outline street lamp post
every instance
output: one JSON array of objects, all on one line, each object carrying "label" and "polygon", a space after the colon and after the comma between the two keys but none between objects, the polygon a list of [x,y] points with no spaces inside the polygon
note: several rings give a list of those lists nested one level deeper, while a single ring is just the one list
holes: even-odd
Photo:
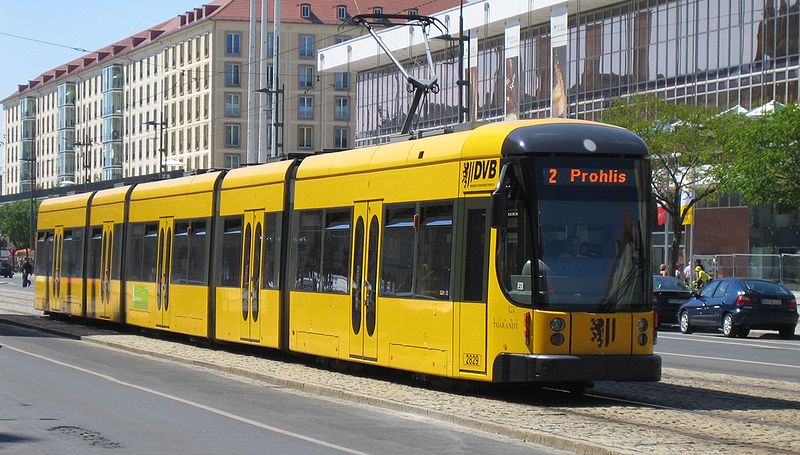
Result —
[{"label": "street lamp post", "polygon": [[[253,91],[259,93],[271,94],[278,102],[273,103],[270,109],[272,118],[270,134],[271,135],[270,146],[271,154],[269,156],[273,158],[278,156],[278,149],[282,149],[283,143],[277,140],[278,134],[278,130],[281,130],[281,136],[283,127],[282,118],[278,118],[277,105],[279,101],[283,107],[283,102],[284,88],[260,88]],[[277,78],[277,75],[272,76]]]},{"label": "street lamp post", "polygon": [[163,177],[165,166],[165,157],[166,151],[165,142],[165,132],[167,124],[164,120],[163,108],[161,114],[161,120],[159,121],[151,120],[153,121],[147,121],[143,123],[145,125],[159,127],[158,133],[159,137],[159,172],[161,177]]}]

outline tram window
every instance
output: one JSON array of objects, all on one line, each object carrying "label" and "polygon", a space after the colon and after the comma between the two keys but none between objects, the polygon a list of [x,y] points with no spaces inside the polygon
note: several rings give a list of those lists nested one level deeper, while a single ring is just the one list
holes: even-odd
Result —
[{"label": "tram window", "polygon": [[186,284],[188,273],[188,260],[189,238],[189,222],[176,222],[174,229],[174,238],[173,240],[171,282],[174,284]]},{"label": "tram window", "polygon": [[102,234],[103,230],[102,227],[91,227],[91,237],[89,241],[89,251],[87,273],[87,279],[99,279],[101,274],[102,239]]},{"label": "tram window", "polygon": [[111,278],[116,280],[120,279],[122,259],[123,228],[122,224],[114,224],[113,235],[112,260],[112,274]]},{"label": "tram window", "polygon": [[450,284],[452,229],[452,205],[421,207],[422,216],[418,232],[417,260],[415,264],[415,295],[419,296],[446,300],[450,298]]},{"label": "tram window", "polygon": [[144,225],[144,236],[142,240],[141,277],[141,281],[155,282],[158,250],[158,223],[152,223]]},{"label": "tram window", "polygon": [[38,275],[45,276],[49,275],[52,256],[53,235],[52,231],[39,231],[37,235],[37,246],[36,250],[37,254],[37,259],[35,262],[35,274]]},{"label": "tram window", "polygon": [[325,215],[325,224],[323,245],[322,292],[349,293],[349,276],[351,233],[351,215],[350,210],[330,210]]},{"label": "tram window", "polygon": [[225,287],[240,287],[239,281],[241,269],[242,235],[242,216],[231,216],[223,218],[222,223],[223,227],[222,240],[222,253],[221,276],[220,286]]},{"label": "tram window", "polygon": [[62,276],[74,278],[82,278],[83,254],[83,229],[66,230],[64,231],[62,261]]},{"label": "tram window", "polygon": [[464,292],[463,301],[478,302],[484,301],[484,297],[486,285],[486,279],[484,275],[486,260],[486,209],[470,209],[467,213],[466,240],[464,274]]},{"label": "tram window", "polygon": [[187,278],[188,283],[193,284],[203,285],[207,284],[208,268],[208,257],[209,247],[207,232],[207,220],[197,220],[191,222],[188,241],[188,256],[187,261],[188,265]]},{"label": "tram window", "polygon": [[129,228],[130,232],[127,245],[126,278],[130,281],[142,281],[142,252],[144,236],[144,225],[141,223],[132,223]]},{"label": "tram window", "polygon": [[295,277],[295,289],[306,291],[320,291],[321,254],[322,214],[321,210],[299,212],[298,233],[294,240],[297,253],[297,265]]},{"label": "tram window", "polygon": [[383,240],[380,287],[381,295],[387,296],[410,297],[412,288],[414,238],[413,219],[415,212],[415,207],[405,207],[395,208],[387,207],[385,217],[386,221],[384,229]]},{"label": "tram window", "polygon": [[280,215],[277,213],[267,213],[265,217],[264,246],[263,285],[262,287],[266,289],[278,289],[280,280],[279,273],[280,270],[279,257],[280,242],[278,226],[280,222]]}]

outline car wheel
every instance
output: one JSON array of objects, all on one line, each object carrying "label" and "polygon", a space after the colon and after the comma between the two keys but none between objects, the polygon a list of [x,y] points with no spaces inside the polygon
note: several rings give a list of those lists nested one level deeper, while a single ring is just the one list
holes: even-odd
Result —
[{"label": "car wheel", "polygon": [[729,313],[724,315],[722,322],[722,331],[724,336],[729,337],[735,337],[738,331],[738,329],[733,325],[732,315]]},{"label": "car wheel", "polygon": [[790,340],[794,338],[795,327],[793,326],[785,326],[779,329],[779,331],[780,337],[785,340]]},{"label": "car wheel", "polygon": [[750,328],[748,327],[741,327],[738,329],[737,336],[741,338],[745,338],[749,335],[750,331]]},{"label": "car wheel", "polygon": [[680,331],[685,334],[692,334],[692,329],[689,318],[689,315],[687,311],[681,312],[679,324],[680,326]]}]

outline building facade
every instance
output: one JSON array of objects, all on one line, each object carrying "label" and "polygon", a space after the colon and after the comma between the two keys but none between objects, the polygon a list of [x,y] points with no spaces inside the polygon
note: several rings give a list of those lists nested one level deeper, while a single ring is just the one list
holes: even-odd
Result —
[{"label": "building facade", "polygon": [[[459,53],[456,40],[432,39],[434,65],[441,89],[429,95],[417,114],[416,130],[457,124],[461,108],[467,121],[479,122],[552,116],[602,121],[602,112],[616,99],[636,94],[651,94],[673,102],[717,107],[720,111],[732,108],[748,111],[771,102],[790,103],[799,100],[798,71],[800,67],[800,2],[793,0],[645,0],[615,1],[481,0],[453,9],[436,14],[452,37],[458,35],[459,19],[463,17],[465,40],[463,53]],[[412,99],[401,74],[376,48],[370,37],[361,37],[351,42],[322,50],[318,64],[320,71],[337,71],[344,67],[356,72],[355,143],[361,146],[385,141],[400,131]],[[697,209],[694,254],[739,253],[800,253],[800,233],[797,208],[748,207],[734,195],[705,203]],[[418,77],[431,77],[430,72],[417,62],[425,60],[419,31],[397,27],[380,33],[386,42],[400,43],[392,48],[407,70]],[[656,225],[653,240],[655,261],[664,260],[671,233]],[[459,95],[459,79],[467,80],[470,87]],[[458,72],[459,58],[463,56],[464,73]],[[443,34],[432,29],[431,39]]]},{"label": "building facade", "polygon": [[[187,170],[237,167],[246,163],[248,111],[266,110],[267,124],[272,124],[270,105],[248,105],[248,74],[260,70],[249,63],[250,0],[216,0],[170,19],[141,32],[55,68],[19,86],[16,92],[2,100],[5,112],[3,130],[6,139],[2,193],[8,195],[39,188],[51,188],[152,174],[181,168]],[[456,4],[458,0],[436,0],[417,7],[414,0],[378,1],[328,0],[302,3],[281,0],[281,29],[278,59],[278,88],[283,89],[276,119],[281,125],[276,155],[352,147],[354,134],[354,83],[348,71],[319,75],[315,69],[316,50],[362,34],[360,27],[338,28],[355,14],[377,12],[426,14]],[[269,81],[274,77],[271,34],[267,44]],[[257,21],[256,55],[261,53],[261,20]],[[272,0],[268,1],[268,30],[272,31]]]}]

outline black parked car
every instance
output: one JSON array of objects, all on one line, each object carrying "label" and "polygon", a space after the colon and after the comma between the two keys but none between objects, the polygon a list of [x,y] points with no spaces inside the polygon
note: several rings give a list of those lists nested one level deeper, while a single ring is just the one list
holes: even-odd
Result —
[{"label": "black parked car", "polygon": [[659,323],[674,324],[678,323],[677,312],[680,306],[692,297],[691,290],[684,281],[677,278],[657,275],[653,277],[653,298],[654,310],[657,314]]},{"label": "black parked car", "polygon": [[690,334],[694,327],[720,327],[724,335],[728,337],[740,336],[745,338],[751,329],[778,330],[782,339],[792,339],[798,319],[796,299],[793,293],[779,283],[757,279],[744,279],[725,278],[711,281],[699,294],[680,307],[678,314],[681,332]]},{"label": "black parked car", "polygon": [[7,278],[13,278],[13,269],[9,260],[3,257],[0,261],[0,275],[1,275]]}]

